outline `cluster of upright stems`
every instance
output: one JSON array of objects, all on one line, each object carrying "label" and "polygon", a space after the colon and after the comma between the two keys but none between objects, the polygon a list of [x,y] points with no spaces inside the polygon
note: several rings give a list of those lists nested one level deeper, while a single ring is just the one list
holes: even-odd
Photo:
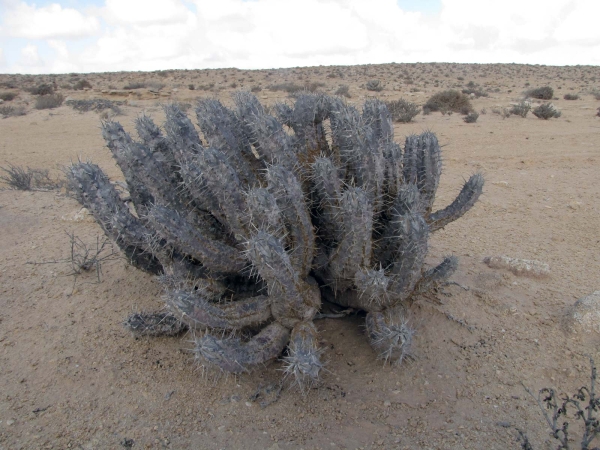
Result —
[{"label": "cluster of upright stems", "polygon": [[141,334],[178,333],[184,325],[196,331],[195,353],[202,361],[233,373],[245,372],[283,355],[286,372],[300,382],[317,379],[322,367],[317,331],[312,321],[320,310],[322,297],[337,304],[366,311],[366,328],[370,343],[381,358],[396,363],[408,354],[413,332],[406,320],[406,304],[414,294],[435,288],[457,269],[456,257],[449,257],[433,268],[424,267],[429,234],[462,216],[473,206],[482,192],[483,178],[479,173],[470,177],[453,203],[435,213],[432,209],[442,169],[440,145],[432,132],[407,137],[403,148],[394,142],[391,117],[383,101],[367,99],[361,112],[336,97],[307,93],[298,96],[294,105],[276,104],[269,113],[250,92],[237,92],[232,110],[213,99],[202,99],[197,103],[196,114],[201,135],[177,105],[166,105],[164,132],[147,116],[139,117],[136,124],[139,141],[134,141],[118,122],[106,121],[101,131],[126,180],[129,195],[118,191],[98,166],[90,163],[73,164],[67,173],[72,191],[136,267],[159,276],[164,283],[166,303],[173,315],[133,315],[128,322],[131,329]]}]

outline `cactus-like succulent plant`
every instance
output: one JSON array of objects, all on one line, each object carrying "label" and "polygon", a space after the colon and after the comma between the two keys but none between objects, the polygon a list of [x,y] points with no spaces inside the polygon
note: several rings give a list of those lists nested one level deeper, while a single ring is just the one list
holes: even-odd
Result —
[{"label": "cactus-like succulent plant", "polygon": [[102,133],[127,182],[131,208],[97,165],[78,162],[66,171],[71,190],[136,267],[159,276],[163,282],[169,313],[131,316],[126,323],[133,332],[149,335],[179,333],[174,317],[196,332],[196,357],[229,372],[241,373],[281,356],[286,346],[285,371],[300,383],[318,378],[323,365],[313,320],[321,307],[321,298],[367,312],[366,325],[369,341],[380,357],[389,362],[400,362],[408,353],[413,334],[405,314],[407,303],[415,294],[429,290],[448,278],[457,268],[457,258],[449,256],[434,268],[424,267],[429,234],[462,216],[474,205],[482,191],[483,177],[476,173],[465,184],[456,199],[446,209],[432,210],[442,169],[441,152],[436,136],[430,132],[407,137],[403,148],[394,142],[391,116],[383,102],[368,99],[361,112],[336,97],[306,93],[298,96],[294,105],[278,104],[269,115],[250,92],[235,93],[233,110],[212,99],[201,99],[195,109],[201,136],[186,115],[175,105],[167,105],[164,132],[146,115],[137,119],[137,142],[117,122],[103,122]]}]

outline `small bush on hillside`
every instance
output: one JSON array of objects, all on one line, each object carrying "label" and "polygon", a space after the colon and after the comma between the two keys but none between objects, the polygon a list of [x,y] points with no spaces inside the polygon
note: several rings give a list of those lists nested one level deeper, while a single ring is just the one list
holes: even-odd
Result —
[{"label": "small bush on hillside", "polygon": [[214,82],[210,82],[212,83],[198,85],[196,88],[197,90],[208,91],[206,90],[211,90],[215,87],[215,83]]},{"label": "small bush on hillside", "polygon": [[269,85],[269,90],[272,91],[282,91],[286,92],[289,94],[304,90],[303,86],[292,82],[285,82],[283,83],[274,84],[270,86]]},{"label": "small bush on hillside", "polygon": [[5,82],[0,82],[0,87],[2,87],[8,89],[17,89],[18,87],[17,83],[13,81],[3,81]]},{"label": "small bush on hillside", "polygon": [[531,89],[525,92],[525,96],[527,97],[544,100],[552,100],[554,92],[552,88],[548,86],[543,86],[545,87],[535,88]]},{"label": "small bush on hillside", "polygon": [[251,90],[251,92],[255,93],[260,92],[262,91],[262,87],[258,85],[254,85],[256,86],[252,86],[250,90]]},{"label": "small bush on hillside", "polygon": [[0,94],[0,99],[7,102],[12,100],[17,97],[17,93],[11,92],[3,92],[1,93]]},{"label": "small bush on hillside", "polygon": [[167,84],[157,81],[151,81],[146,83],[147,88],[155,91],[159,91],[165,87],[166,85]]},{"label": "small bush on hillside", "polygon": [[76,90],[82,90],[86,88],[87,88],[91,89],[92,87],[91,83],[89,81],[85,80],[79,80],[73,85],[73,89]]},{"label": "small bush on hillside", "polygon": [[403,99],[399,99],[394,101],[386,102],[385,103],[394,121],[402,123],[406,123],[411,122],[414,117],[420,113],[420,109],[415,103],[409,102]]},{"label": "small bush on hillside", "polygon": [[499,115],[504,119],[509,118],[511,114],[511,112],[506,108],[501,108],[495,107],[493,108],[492,109],[492,113],[498,115]]},{"label": "small bush on hillside", "polygon": [[61,106],[65,98],[62,94],[52,94],[50,95],[45,95],[39,96],[36,100],[34,108],[39,110],[46,109],[52,109]]},{"label": "small bush on hillside", "polygon": [[473,94],[476,98],[483,97],[488,97],[489,94],[478,85],[472,81],[470,81],[467,85],[465,89],[461,90],[463,94],[469,95]]},{"label": "small bush on hillside", "polygon": [[293,82],[283,82],[285,83],[274,84],[269,87],[269,90],[274,91],[282,91],[286,92],[291,95],[299,93],[303,91],[314,92],[318,90],[318,88],[325,86],[325,83],[319,82],[308,82],[303,85],[298,84]]},{"label": "small bush on hillside", "polygon": [[349,91],[349,86],[347,85],[340,85],[334,94],[339,96],[343,96],[347,98],[351,98],[351,95]]},{"label": "small bush on hillside", "polygon": [[9,164],[8,167],[0,167],[0,168],[6,175],[0,176],[0,180],[6,184],[12,189],[17,190],[44,190],[55,189],[61,187],[62,182],[50,178],[48,169],[32,169],[26,166],[26,168]]},{"label": "small bush on hillside", "polygon": [[54,89],[52,85],[50,84],[42,84],[35,87],[30,90],[31,94],[36,95],[49,95],[54,93]]},{"label": "small bush on hillside", "polygon": [[318,89],[326,86],[326,84],[322,82],[308,82],[310,83],[306,83],[305,88],[308,92],[316,92]]},{"label": "small bush on hillside", "polygon": [[145,88],[147,87],[147,84],[143,82],[131,82],[129,83],[122,88],[125,90],[133,90]]},{"label": "small bush on hillside", "polygon": [[450,111],[454,112],[458,112],[465,115],[473,111],[473,108],[469,98],[467,95],[455,90],[445,90],[447,91],[438,92],[428,99],[424,107],[434,112],[437,111],[446,112]]},{"label": "small bush on hillside", "polygon": [[476,112],[471,112],[464,117],[463,120],[466,123],[475,123],[477,120],[479,116],[480,115]]},{"label": "small bush on hillside", "polygon": [[525,118],[531,109],[531,105],[528,101],[523,101],[516,105],[513,105],[510,110],[509,109],[510,114],[517,115],[521,117]]},{"label": "small bush on hillside", "polygon": [[547,120],[551,118],[558,118],[561,116],[561,112],[556,109],[553,104],[549,103],[545,103],[533,109],[532,113],[537,117],[541,119]]},{"label": "small bush on hillside", "polygon": [[384,89],[382,84],[380,80],[379,80],[373,79],[375,80],[369,80],[366,84],[366,89],[370,91],[380,92]]},{"label": "small bush on hillside", "polygon": [[578,100],[579,98],[580,97],[576,94],[565,94],[563,98],[565,99],[563,100]]},{"label": "small bush on hillside", "polygon": [[26,114],[25,108],[22,106],[17,107],[10,105],[1,105],[0,108],[0,115],[4,118],[19,116],[22,116]]},{"label": "small bush on hillside", "polygon": [[90,99],[88,100],[67,100],[66,105],[70,106],[74,109],[82,113],[90,111],[95,111],[100,112],[106,109],[111,109],[115,115],[121,115],[122,112],[119,106],[125,103],[121,101],[116,101],[101,99]]}]

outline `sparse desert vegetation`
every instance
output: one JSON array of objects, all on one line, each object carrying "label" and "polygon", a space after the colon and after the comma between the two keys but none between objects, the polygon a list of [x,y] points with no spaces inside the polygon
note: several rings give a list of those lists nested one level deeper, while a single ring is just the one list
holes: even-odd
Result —
[{"label": "sparse desert vegetation", "polygon": [[453,90],[448,90],[436,93],[428,99],[422,109],[430,111],[439,111],[443,113],[456,112],[465,115],[472,111],[473,109],[469,96],[459,91]]},{"label": "sparse desert vegetation", "polygon": [[65,98],[62,94],[58,93],[54,94],[41,95],[35,99],[35,109],[41,110],[44,109],[53,109],[61,106]]},{"label": "sparse desert vegetation", "polygon": [[391,114],[393,120],[397,122],[404,123],[408,123],[412,121],[414,117],[418,115],[421,110],[421,108],[417,105],[415,103],[409,102],[403,99],[398,100],[386,102],[386,105]]},{"label": "sparse desert vegetation", "polygon": [[551,100],[554,94],[554,90],[549,86],[544,86],[542,87],[530,89],[525,92],[525,96],[536,99],[547,100]]},{"label": "sparse desert vegetation", "polygon": [[[555,389],[560,407],[563,390],[571,397],[590,382],[589,355],[599,361],[597,322],[593,318],[600,265],[597,256],[600,188],[597,184],[600,112],[597,96],[599,68],[590,66],[551,67],[538,65],[418,63],[252,70],[227,69],[42,75],[0,74],[0,94],[16,94],[0,104],[0,183],[0,219],[4,236],[0,248],[0,380],[0,447],[13,448],[367,448],[519,449],[517,426],[536,450],[558,446],[536,402],[523,390],[522,382],[534,393],[546,387]],[[394,141],[405,147],[406,137],[433,130],[444,153],[444,176],[440,178],[434,210],[442,209],[457,197],[466,176],[483,171],[487,181],[478,203],[458,221],[439,230],[428,240],[428,267],[453,254],[460,263],[449,284],[422,293],[407,309],[407,329],[414,329],[410,360],[398,367],[384,366],[369,344],[363,311],[326,302],[314,321],[323,365],[321,381],[303,395],[281,383],[287,353],[271,364],[234,377],[204,368],[189,350],[205,331],[181,335],[181,339],[134,337],[122,324],[124,317],[164,307],[159,280],[132,267],[119,250],[116,258],[102,259],[100,284],[94,259],[96,244],[102,249],[102,225],[63,188],[21,190],[10,184],[39,171],[53,181],[65,179],[60,167],[77,161],[92,162],[105,172],[124,209],[134,210],[123,172],[115,163],[100,134],[102,119],[117,120],[136,137],[136,119],[143,113],[152,117],[160,133],[145,136],[159,146],[167,133],[164,105],[175,104],[187,114],[205,146],[209,143],[194,114],[198,99],[215,99],[233,109],[232,92],[252,90],[269,115],[285,110],[279,104],[291,105],[312,86],[318,95],[335,96],[361,113],[367,99],[421,106],[440,93],[453,90],[469,101],[471,110],[442,107],[442,113],[416,114],[408,121],[393,122]],[[88,246],[88,256],[74,285],[70,256],[74,238]],[[162,312],[153,323],[177,333],[186,333],[179,320]],[[39,97],[61,94],[65,101],[51,109],[35,109]],[[569,443],[578,446],[584,431],[569,412]],[[524,98],[524,91],[547,87],[554,90],[550,99]],[[371,92],[364,87],[371,80],[379,80],[385,89]],[[544,107],[550,120],[541,120],[529,111]],[[512,262],[505,267],[488,264],[492,257]],[[475,124],[463,122],[475,110],[481,114]],[[571,313],[576,301],[587,309]],[[527,268],[544,267],[544,277]],[[568,94],[580,96],[576,101],[564,100]],[[122,89],[140,82],[147,87]],[[315,212],[322,205],[310,198]],[[337,89],[346,85],[349,98]],[[388,177],[390,166],[380,166]],[[291,89],[272,90],[278,84]]]},{"label": "sparse desert vegetation", "polygon": [[551,118],[558,118],[561,116],[561,112],[551,103],[545,103],[533,108],[532,113],[537,117],[544,120],[547,120]]}]

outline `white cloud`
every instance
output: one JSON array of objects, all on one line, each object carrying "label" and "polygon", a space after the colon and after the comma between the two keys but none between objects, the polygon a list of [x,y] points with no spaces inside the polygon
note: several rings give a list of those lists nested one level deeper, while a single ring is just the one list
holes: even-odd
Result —
[{"label": "white cloud", "polygon": [[24,2],[15,3],[9,2],[6,7],[0,31],[5,36],[32,39],[42,39],[62,37],[74,38],[92,35],[100,30],[100,25],[98,19],[94,17],[87,17],[75,9],[62,7],[58,4],[53,4],[40,8],[31,6]]},{"label": "white cloud", "polygon": [[163,24],[185,22],[190,11],[178,0],[106,0],[105,9],[105,17],[110,21],[121,24]]},{"label": "white cloud", "polygon": [[43,61],[39,55],[37,46],[29,44],[21,50],[21,56],[19,62],[22,66],[29,67],[35,67],[43,65]]},{"label": "white cloud", "polygon": [[566,42],[580,42],[586,44],[591,44],[600,45],[600,28],[598,25],[598,10],[599,6],[597,0],[580,0],[559,24],[555,31],[554,35],[558,40]]},{"label": "white cloud", "polygon": [[[3,0],[13,5],[8,9],[23,19],[9,25],[5,19],[3,33],[12,30],[13,35],[41,36],[54,39],[49,45],[54,51],[55,57],[46,59],[45,71],[83,71],[150,70],[176,68],[205,68],[224,67],[259,68],[368,63],[430,61],[498,63],[567,64],[600,64],[600,29],[594,22],[595,0],[546,0],[542,6],[537,2],[518,0],[479,0],[442,0],[441,13],[435,16],[400,10],[395,0],[257,0],[249,2],[240,0],[172,0],[105,0],[104,7],[87,10],[87,15],[58,5],[38,8],[13,0]],[[83,51],[72,51],[69,38],[58,37],[84,35],[84,30],[97,36]],[[93,11],[107,24],[101,29],[97,18],[89,14]],[[80,21],[64,21],[68,14],[77,15]],[[31,26],[25,15],[36,20],[39,26]],[[195,5],[195,12],[187,7],[190,1]]]}]

